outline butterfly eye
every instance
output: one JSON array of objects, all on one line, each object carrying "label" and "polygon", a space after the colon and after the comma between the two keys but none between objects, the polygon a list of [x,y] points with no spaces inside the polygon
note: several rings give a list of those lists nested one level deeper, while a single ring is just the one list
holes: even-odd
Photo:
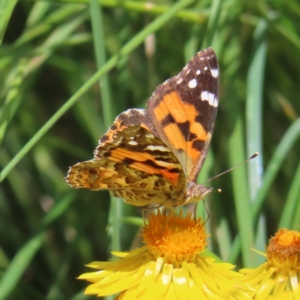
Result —
[{"label": "butterfly eye", "polygon": [[201,186],[198,186],[198,189],[196,189],[196,193],[195,198],[199,199],[200,201],[201,197],[202,199],[203,193]]},{"label": "butterfly eye", "polygon": [[212,189],[210,188],[208,188],[203,185],[196,185],[196,184],[191,187],[192,191],[192,198],[197,199],[196,201],[199,201],[203,199]]},{"label": "butterfly eye", "polygon": [[192,193],[191,192],[192,198],[199,198],[201,195],[201,190],[199,185],[195,185],[195,184],[191,187]]}]

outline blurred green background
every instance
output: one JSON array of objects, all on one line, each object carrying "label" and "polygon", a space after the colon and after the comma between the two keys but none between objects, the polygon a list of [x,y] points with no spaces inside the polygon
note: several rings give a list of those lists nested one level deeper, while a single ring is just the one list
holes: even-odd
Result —
[{"label": "blurred green background", "polygon": [[[89,299],[82,293],[87,284],[74,278],[88,270],[83,265],[92,261],[109,259],[111,250],[129,251],[142,220],[140,208],[126,205],[119,199],[111,199],[107,191],[95,192],[71,189],[64,180],[68,167],[78,162],[91,159],[99,138],[107,129],[118,114],[128,108],[144,108],[147,100],[157,85],[179,72],[187,61],[200,50],[212,45],[217,54],[220,66],[220,102],[211,148],[204,167],[199,177],[201,182],[239,163],[258,150],[260,157],[209,183],[213,188],[222,188],[222,194],[212,193],[206,200],[210,213],[207,229],[210,234],[209,249],[223,259],[242,267],[256,266],[265,260],[249,248],[264,251],[268,239],[280,226],[299,230],[300,218],[300,120],[298,116],[300,109],[300,2],[295,0],[259,1],[221,0],[211,1],[115,1],[111,0],[27,2],[0,0],[0,188],[0,299]],[[198,206],[198,216],[203,213],[203,204]]]}]

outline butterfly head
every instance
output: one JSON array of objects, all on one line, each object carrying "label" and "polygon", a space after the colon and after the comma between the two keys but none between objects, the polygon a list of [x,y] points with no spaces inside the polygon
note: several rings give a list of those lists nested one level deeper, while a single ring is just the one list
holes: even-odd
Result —
[{"label": "butterfly head", "polygon": [[184,204],[186,204],[194,202],[198,202],[204,199],[213,189],[212,188],[204,187],[206,186],[199,184],[194,183],[196,182],[189,181],[187,187],[187,196]]}]

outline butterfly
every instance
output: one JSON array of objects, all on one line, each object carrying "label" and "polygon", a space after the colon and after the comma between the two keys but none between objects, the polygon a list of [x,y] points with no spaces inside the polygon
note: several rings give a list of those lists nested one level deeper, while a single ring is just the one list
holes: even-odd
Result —
[{"label": "butterfly", "polygon": [[100,138],[99,144],[94,153],[94,159],[78,163],[70,168],[65,179],[69,185],[75,188],[83,188],[95,191],[105,189],[110,190],[113,195],[123,199],[126,203],[138,206],[153,204],[170,208],[193,202],[201,201],[212,189],[195,182],[205,160],[209,147],[214,127],[218,104],[218,87],[219,69],[216,55],[211,47],[197,53],[187,64],[178,75],[167,80],[158,86],[148,101],[146,109],[130,109],[118,115],[110,129]]}]

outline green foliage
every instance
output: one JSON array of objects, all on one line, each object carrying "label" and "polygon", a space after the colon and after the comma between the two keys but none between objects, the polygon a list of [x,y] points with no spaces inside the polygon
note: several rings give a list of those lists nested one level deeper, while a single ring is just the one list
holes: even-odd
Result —
[{"label": "green foliage", "polygon": [[[258,150],[260,157],[211,182],[211,186],[222,189],[222,194],[212,193],[206,200],[210,213],[207,230],[211,233],[210,250],[224,259],[241,266],[255,266],[263,260],[250,247],[263,251],[268,239],[281,225],[299,231],[300,217],[300,169],[299,150],[300,121],[299,117],[300,39],[300,5],[298,1],[240,1],[236,0],[190,1],[161,1],[152,6],[142,1],[57,1],[31,3],[0,0],[0,189],[0,299],[88,299],[81,294],[87,283],[74,279],[86,271],[84,264],[97,260],[108,260],[110,250],[128,250],[138,230],[140,209],[125,204],[119,199],[110,199],[109,192],[95,192],[71,189],[63,179],[69,167],[77,162],[91,159],[99,138],[111,124],[116,115],[128,108],[137,107],[142,108],[156,86],[168,78],[178,73],[191,56],[205,47],[212,46],[217,53],[221,71],[219,112],[217,118],[210,152],[199,179],[200,183],[237,164]],[[198,207],[199,215],[203,209],[201,203]]]}]

